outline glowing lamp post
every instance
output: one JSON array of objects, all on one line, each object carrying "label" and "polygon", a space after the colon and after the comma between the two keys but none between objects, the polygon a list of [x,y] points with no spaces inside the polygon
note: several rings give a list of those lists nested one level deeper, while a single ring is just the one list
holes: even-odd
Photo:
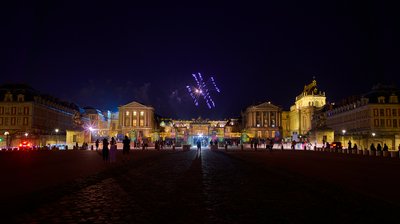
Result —
[{"label": "glowing lamp post", "polygon": [[342,135],[343,141],[342,139],[344,145],[344,136],[346,132],[346,130],[344,128],[342,131],[343,137]]},{"label": "glowing lamp post", "polygon": [[92,138],[93,132],[96,130],[91,126],[90,125],[88,129],[90,133],[90,138],[89,142],[92,142]]},{"label": "glowing lamp post", "polygon": [[59,129],[56,128],[55,130],[56,134],[56,145],[58,145],[58,135]]},{"label": "glowing lamp post", "polygon": [[4,134],[6,137],[6,147],[8,148],[9,147],[8,140],[9,132],[7,131],[5,131]]}]

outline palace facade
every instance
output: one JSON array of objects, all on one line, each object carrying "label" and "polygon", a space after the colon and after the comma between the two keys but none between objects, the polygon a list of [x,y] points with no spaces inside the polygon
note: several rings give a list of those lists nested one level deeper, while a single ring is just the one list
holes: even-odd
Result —
[{"label": "palace facade", "polygon": [[242,115],[244,124],[244,129],[247,135],[251,138],[255,138],[266,139],[275,138],[279,139],[282,138],[282,108],[272,104],[270,102],[266,102],[261,104],[248,107]]},{"label": "palace facade", "polygon": [[364,149],[368,149],[371,143],[384,145],[386,143],[390,150],[395,150],[400,143],[400,107],[399,98],[400,90],[391,86],[377,85],[368,93],[343,100],[340,104],[332,106],[325,112],[326,120],[326,126],[332,128],[335,136],[335,141],[340,141],[346,145],[350,139],[353,144],[355,143],[360,147]]},{"label": "palace facade", "polygon": [[134,101],[128,104],[118,107],[118,125],[117,130],[119,135],[125,136],[125,135],[129,136],[132,140],[143,141],[150,141],[154,133],[156,125],[155,123],[154,108]]},{"label": "palace facade", "polygon": [[310,84],[304,86],[303,92],[297,96],[295,100],[295,104],[290,108],[289,117],[289,123],[288,127],[291,136],[304,135],[308,134],[308,133],[312,128],[312,119],[314,112],[323,108],[326,103],[326,99],[325,92],[318,90],[315,78]]},{"label": "palace facade", "polygon": [[29,139],[32,144],[41,146],[49,144],[54,144],[58,141],[65,142],[66,130],[82,130],[75,122],[85,122],[87,119],[81,116],[79,120],[73,120],[74,114],[77,118],[77,115],[83,112],[77,105],[59,100],[51,96],[42,94],[36,90],[26,85],[9,84],[0,86],[0,136],[7,141],[2,142],[2,147],[18,145],[23,139]]},{"label": "palace facade", "polygon": [[132,102],[118,107],[118,112],[101,111],[91,107],[81,108],[74,104],[62,101],[50,96],[42,94],[26,85],[4,85],[0,87],[0,147],[17,145],[24,139],[28,139],[34,144],[40,146],[57,143],[71,145],[87,143],[106,137],[114,137],[120,140],[127,134],[133,141],[144,142],[153,142],[159,140],[170,140],[179,144],[184,143],[193,144],[199,140],[206,144],[212,141],[225,142],[247,142],[254,138],[263,139],[307,141],[320,144],[325,141],[340,141],[344,143],[350,140],[362,148],[368,148],[371,143],[387,144],[390,149],[396,149],[400,142],[400,105],[398,97],[400,92],[397,88],[379,85],[366,94],[346,99],[339,104],[326,104],[326,98],[325,93],[317,89],[317,83],[315,79],[309,84],[304,86],[303,92],[295,98],[295,104],[291,106],[290,111],[285,111],[280,107],[267,102],[247,107],[242,113],[240,118],[213,120],[199,118],[190,120],[168,119],[157,116],[153,107],[136,102]]}]

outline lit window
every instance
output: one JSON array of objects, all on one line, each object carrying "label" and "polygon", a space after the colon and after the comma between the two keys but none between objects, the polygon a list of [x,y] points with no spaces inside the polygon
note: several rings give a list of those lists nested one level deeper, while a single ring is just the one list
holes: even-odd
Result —
[{"label": "lit window", "polygon": [[144,111],[141,111],[140,114],[140,116],[143,116],[144,115]]},{"label": "lit window", "polygon": [[129,111],[127,111],[126,114],[126,116],[129,116]]},{"label": "lit window", "polygon": [[137,114],[136,110],[135,112],[134,110],[133,115],[136,116]]},{"label": "lit window", "polygon": [[378,116],[378,109],[374,109],[373,112],[374,110],[374,116]]}]

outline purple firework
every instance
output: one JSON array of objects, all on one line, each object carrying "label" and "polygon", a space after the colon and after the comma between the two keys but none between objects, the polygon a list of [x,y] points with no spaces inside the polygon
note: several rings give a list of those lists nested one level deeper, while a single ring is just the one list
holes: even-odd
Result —
[{"label": "purple firework", "polygon": [[[192,86],[186,86],[187,89],[194,102],[195,105],[198,106],[198,100],[201,96],[203,98],[205,102],[209,109],[215,108],[216,106],[214,101],[211,96],[210,92],[214,90],[220,94],[220,90],[217,86],[215,81],[213,77],[209,77],[211,78],[206,82],[201,74],[202,73],[198,73],[196,74],[192,74],[193,77],[195,81],[196,85]],[[208,86],[212,86],[211,91],[210,90]]]}]

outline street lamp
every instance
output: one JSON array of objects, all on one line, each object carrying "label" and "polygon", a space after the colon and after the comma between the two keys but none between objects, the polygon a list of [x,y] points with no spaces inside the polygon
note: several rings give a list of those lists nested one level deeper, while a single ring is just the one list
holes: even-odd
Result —
[{"label": "street lamp", "polygon": [[344,136],[346,132],[346,130],[344,128],[342,131],[343,136],[342,137],[343,141],[342,139],[343,143],[343,146],[345,142],[344,141]]},{"label": "street lamp", "polygon": [[58,135],[59,129],[57,128],[55,129],[56,135],[56,145],[58,145]]},{"label": "street lamp", "polygon": [[375,134],[373,131],[372,136],[375,137],[376,133]]},{"label": "street lamp", "polygon": [[8,148],[9,147],[8,140],[9,132],[7,131],[5,131],[4,134],[6,137],[6,147]]}]

